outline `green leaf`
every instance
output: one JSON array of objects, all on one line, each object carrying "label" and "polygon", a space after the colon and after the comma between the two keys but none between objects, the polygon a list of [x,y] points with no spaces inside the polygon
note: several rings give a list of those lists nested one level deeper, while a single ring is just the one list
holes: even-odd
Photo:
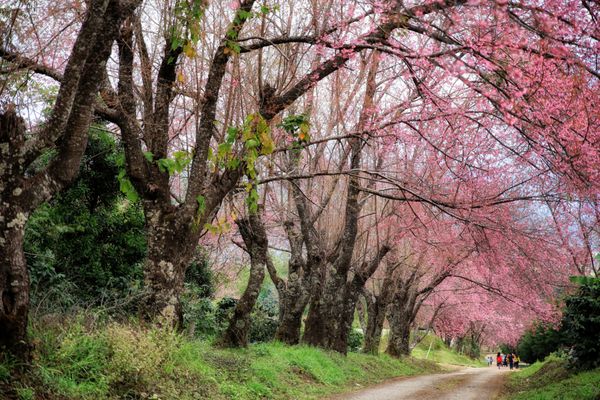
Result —
[{"label": "green leaf", "polygon": [[227,169],[233,170],[238,168],[241,163],[241,161],[237,158],[233,157],[228,161],[227,166],[226,164]]},{"label": "green leaf", "polygon": [[237,128],[233,127],[229,127],[227,131],[226,142],[232,144],[235,142],[235,138],[236,139],[239,132]]},{"label": "green leaf", "polygon": [[143,152],[144,156],[148,162],[153,162],[153,153],[149,151]]},{"label": "green leaf", "polygon": [[253,14],[249,11],[246,11],[241,9],[239,10],[238,11],[238,16],[240,19],[245,20],[251,17],[252,15]]},{"label": "green leaf", "polygon": [[223,160],[231,151],[232,144],[228,143],[222,143],[218,145],[217,150],[217,159],[219,160]]},{"label": "green leaf", "polygon": [[204,213],[206,206],[205,196],[199,195],[196,198],[198,205],[197,215],[199,216]]},{"label": "green leaf", "polygon": [[260,143],[258,140],[254,139],[250,139],[246,141],[246,146],[248,149],[252,149],[258,147]]}]

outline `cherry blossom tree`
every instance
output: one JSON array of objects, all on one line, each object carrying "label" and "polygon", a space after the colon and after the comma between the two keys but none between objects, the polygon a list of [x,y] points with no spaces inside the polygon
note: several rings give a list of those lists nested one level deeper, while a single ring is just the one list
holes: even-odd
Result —
[{"label": "cherry blossom tree", "polygon": [[[139,2],[122,0],[118,1],[90,1],[85,9],[77,8],[81,16],[71,23],[80,26],[73,34],[71,44],[68,35],[66,46],[71,48],[70,52],[61,48],[60,54],[65,58],[60,69],[49,68],[35,55],[28,55],[28,51],[40,49],[22,47],[21,40],[14,40],[22,30],[21,21],[26,19],[19,9],[13,10],[11,24],[4,27],[15,33],[4,40],[0,51],[2,59],[2,75],[7,76],[0,91],[4,100],[10,97],[10,85],[23,77],[16,76],[23,67],[35,73],[51,75],[60,82],[56,95],[52,96],[52,106],[47,118],[33,126],[28,127],[13,103],[5,103],[0,119],[0,295],[0,347],[25,360],[29,357],[27,331],[29,300],[29,278],[23,250],[24,229],[28,218],[37,207],[60,191],[75,178],[86,146],[88,130],[96,107],[96,97],[105,80],[105,67],[122,22],[131,15]],[[54,152],[46,165],[36,168],[34,163],[42,156],[47,156],[49,151]],[[40,35],[37,40],[46,40],[45,35]]]}]

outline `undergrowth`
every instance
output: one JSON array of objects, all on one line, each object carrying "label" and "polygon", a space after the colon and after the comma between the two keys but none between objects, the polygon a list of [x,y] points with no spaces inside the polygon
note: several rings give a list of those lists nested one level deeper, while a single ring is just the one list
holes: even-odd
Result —
[{"label": "undergrowth", "polygon": [[600,368],[584,372],[577,372],[567,368],[568,360],[551,354],[542,362],[537,362],[510,375],[507,385],[509,395],[505,398],[523,400],[551,400],[555,399],[568,400],[593,400],[600,399]]},{"label": "undergrowth", "polygon": [[209,342],[188,338],[170,329],[146,328],[135,322],[126,323],[100,322],[79,317],[49,324],[33,326],[31,330],[32,340],[35,346],[32,365],[27,372],[21,372],[14,362],[5,359],[0,364],[0,398],[17,399],[226,399],[312,399],[402,375],[412,375],[436,370],[435,364],[411,358],[394,359],[385,355],[375,356],[353,353],[344,356],[305,346],[288,346],[278,343],[266,343],[253,345],[246,349],[227,350],[214,348]]}]

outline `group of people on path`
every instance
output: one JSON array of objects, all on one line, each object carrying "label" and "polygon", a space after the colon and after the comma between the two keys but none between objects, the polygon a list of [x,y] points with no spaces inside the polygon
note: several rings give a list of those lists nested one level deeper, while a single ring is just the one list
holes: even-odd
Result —
[{"label": "group of people on path", "polygon": [[[496,362],[498,369],[508,366],[512,370],[513,368],[518,369],[519,367],[520,359],[518,355],[513,353],[505,354],[498,352],[496,358]],[[493,365],[493,360],[491,355],[487,357],[488,365],[489,366]]]}]

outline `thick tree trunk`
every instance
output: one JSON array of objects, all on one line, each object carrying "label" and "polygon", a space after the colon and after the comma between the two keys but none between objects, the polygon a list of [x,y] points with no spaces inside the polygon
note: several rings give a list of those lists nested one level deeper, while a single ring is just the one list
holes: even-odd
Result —
[{"label": "thick tree trunk", "polygon": [[352,324],[357,297],[348,293],[345,276],[339,274],[335,271],[331,271],[320,296],[312,301],[309,310],[304,338],[304,342],[310,345],[320,347],[337,351],[343,354],[347,354],[347,341],[349,332]]},{"label": "thick tree trunk", "polygon": [[384,303],[379,296],[374,301],[368,302],[367,311],[368,312],[367,319],[367,324],[364,335],[365,335],[365,341],[363,349],[363,353],[374,354],[378,354],[380,345],[383,328],[386,312],[387,304]]},{"label": "thick tree trunk", "polygon": [[390,306],[388,320],[390,324],[390,334],[389,341],[386,353],[395,357],[405,356],[410,354],[410,330],[418,311],[418,307],[416,302],[418,294],[414,278],[414,274],[408,280],[400,280],[395,292]]},{"label": "thick tree trunk", "polygon": [[[331,348],[343,354],[347,354],[349,335],[352,329],[357,301],[359,293],[358,290],[350,285],[346,285],[341,303],[338,307],[340,312],[335,334]],[[331,316],[335,321],[335,314]]]},{"label": "thick tree trunk", "polygon": [[410,321],[399,316],[398,318],[394,318],[393,328],[391,330],[388,346],[386,350],[386,353],[394,357],[398,357],[405,356],[410,354],[410,331],[411,323]]},{"label": "thick tree trunk", "polygon": [[183,320],[180,298],[183,291],[185,272],[192,260],[197,241],[188,237],[197,234],[184,229],[185,225],[179,220],[177,212],[171,209],[166,210],[146,204],[145,210],[148,254],[144,267],[144,283],[146,292],[141,311],[143,317],[147,320],[173,326],[181,327]]},{"label": "thick tree trunk", "polygon": [[326,310],[328,305],[326,290],[324,286],[326,274],[322,266],[318,274],[318,278],[313,281],[311,297],[307,317],[305,323],[305,329],[302,341],[309,345],[326,348],[325,341],[328,325]]},{"label": "thick tree trunk", "polygon": [[27,217],[21,212],[12,211],[1,208],[0,213],[0,264],[0,352],[9,352],[20,360],[27,361],[30,357],[30,349],[27,339],[27,332],[29,301],[29,277],[23,250],[24,227]]},{"label": "thick tree trunk", "polygon": [[367,305],[368,318],[367,319],[367,327],[365,333],[365,343],[363,351],[369,354],[378,354],[385,320],[392,293],[393,285],[393,279],[394,273],[399,264],[388,264],[385,272],[385,276],[378,295],[373,295],[365,289],[363,292]]},{"label": "thick tree trunk", "polygon": [[251,323],[250,319],[250,315],[258,297],[265,276],[265,272],[267,261],[268,243],[266,233],[264,227],[260,222],[257,215],[250,215],[249,219],[241,219],[237,221],[240,232],[250,256],[251,264],[250,274],[248,284],[243,294],[237,303],[232,317],[226,330],[220,340],[220,344],[225,347],[246,347],[248,344],[248,335]]},{"label": "thick tree trunk", "polygon": [[310,298],[310,293],[304,284],[304,277],[300,277],[296,274],[292,274],[288,279],[287,288],[279,292],[280,300],[280,318],[279,325],[276,332],[275,339],[288,344],[293,345],[298,344],[300,340],[302,320],[302,316]]}]

